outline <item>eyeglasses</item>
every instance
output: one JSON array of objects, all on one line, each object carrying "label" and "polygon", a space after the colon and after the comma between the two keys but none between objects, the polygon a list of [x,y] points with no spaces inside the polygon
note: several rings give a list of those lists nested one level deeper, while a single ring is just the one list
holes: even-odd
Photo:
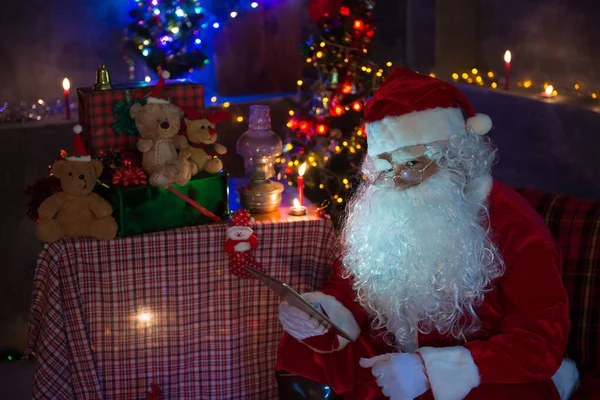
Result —
[{"label": "eyeglasses", "polygon": [[432,160],[422,168],[417,168],[413,161],[407,162],[398,175],[388,176],[390,175],[385,175],[393,170],[382,171],[373,182],[376,187],[383,188],[394,186],[398,183],[396,179],[400,179],[404,183],[410,185],[415,185],[420,184],[423,180],[423,174],[435,160]]}]

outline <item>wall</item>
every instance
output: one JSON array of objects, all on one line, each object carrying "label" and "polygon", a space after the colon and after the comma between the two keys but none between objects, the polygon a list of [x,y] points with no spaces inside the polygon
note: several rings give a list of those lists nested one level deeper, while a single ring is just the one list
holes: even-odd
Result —
[{"label": "wall", "polygon": [[[25,0],[1,2],[0,11],[0,103],[42,98],[51,100],[62,96],[62,81],[65,76],[70,79],[72,88],[93,85],[96,68],[101,64],[107,64],[114,83],[126,83],[128,79],[127,65],[123,58],[123,30],[129,20],[128,12],[135,4],[133,0]],[[296,49],[300,38],[300,26],[306,19],[301,11],[303,1],[291,0],[264,0],[258,9],[244,12],[234,19],[228,18],[230,7],[248,2],[237,0],[206,0],[201,4],[226,21],[220,29],[207,28],[206,43],[208,54],[216,54],[209,65],[190,77],[213,91],[217,90],[217,79],[225,95],[290,91],[295,90],[295,83],[300,75],[300,64]],[[143,80],[146,75],[156,76],[139,59],[136,63],[136,80]],[[247,40],[250,33],[254,34],[260,40]],[[246,68],[254,62],[255,69]],[[268,60],[262,54],[271,55]],[[254,73],[251,77],[244,73]]]},{"label": "wall", "polygon": [[446,74],[457,71],[464,71],[476,67],[486,70],[503,71],[503,53],[509,48],[513,54],[513,74],[520,79],[528,78],[540,83],[547,81],[557,84],[571,87],[576,81],[584,86],[591,85],[596,90],[600,89],[600,58],[597,53],[600,47],[600,1],[594,0],[437,0],[435,16],[437,28],[436,35],[436,70]]}]

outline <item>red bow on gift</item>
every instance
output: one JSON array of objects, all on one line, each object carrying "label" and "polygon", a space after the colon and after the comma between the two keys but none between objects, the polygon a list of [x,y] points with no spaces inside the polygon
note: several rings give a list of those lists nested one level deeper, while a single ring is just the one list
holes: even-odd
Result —
[{"label": "red bow on gift", "polygon": [[112,177],[112,185],[132,186],[136,186],[147,185],[147,176],[143,169],[139,167],[134,167],[130,166],[121,168],[114,173]]},{"label": "red bow on gift", "polygon": [[342,0],[310,0],[308,5],[308,9],[311,20],[315,23],[319,22],[323,16],[334,16],[341,6]]}]

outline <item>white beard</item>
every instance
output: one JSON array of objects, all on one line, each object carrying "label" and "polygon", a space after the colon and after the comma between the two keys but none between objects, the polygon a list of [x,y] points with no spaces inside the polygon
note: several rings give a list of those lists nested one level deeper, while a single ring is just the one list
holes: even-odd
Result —
[{"label": "white beard", "polygon": [[372,185],[363,185],[349,206],[344,228],[344,265],[347,276],[353,276],[359,302],[372,314],[374,328],[384,328],[394,336],[395,344],[405,351],[414,351],[417,332],[428,333],[435,331],[463,340],[481,327],[476,312],[492,280],[502,275],[503,265],[496,248],[489,238],[487,227],[487,216],[485,207],[469,200],[464,194],[465,177],[447,170],[442,170],[419,185],[402,191],[393,189],[381,190]]}]

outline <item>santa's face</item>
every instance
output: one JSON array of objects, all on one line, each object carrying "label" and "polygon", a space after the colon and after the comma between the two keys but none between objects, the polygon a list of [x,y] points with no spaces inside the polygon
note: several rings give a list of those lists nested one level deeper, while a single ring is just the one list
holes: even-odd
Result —
[{"label": "santa's face", "polygon": [[464,191],[466,177],[455,170],[437,169],[419,184],[399,188],[392,185],[388,187],[366,183],[351,202],[344,228],[345,249],[344,264],[348,274],[353,276],[360,303],[370,312],[378,325],[394,335],[399,345],[406,348],[418,331],[426,333],[434,330],[460,338],[476,330],[479,322],[474,310],[480,303],[491,280],[498,275],[496,250],[483,225],[482,205],[469,200]]},{"label": "santa's face", "polygon": [[230,239],[237,240],[248,240],[252,234],[253,232],[251,228],[247,227],[232,227],[227,230],[227,234]]}]

